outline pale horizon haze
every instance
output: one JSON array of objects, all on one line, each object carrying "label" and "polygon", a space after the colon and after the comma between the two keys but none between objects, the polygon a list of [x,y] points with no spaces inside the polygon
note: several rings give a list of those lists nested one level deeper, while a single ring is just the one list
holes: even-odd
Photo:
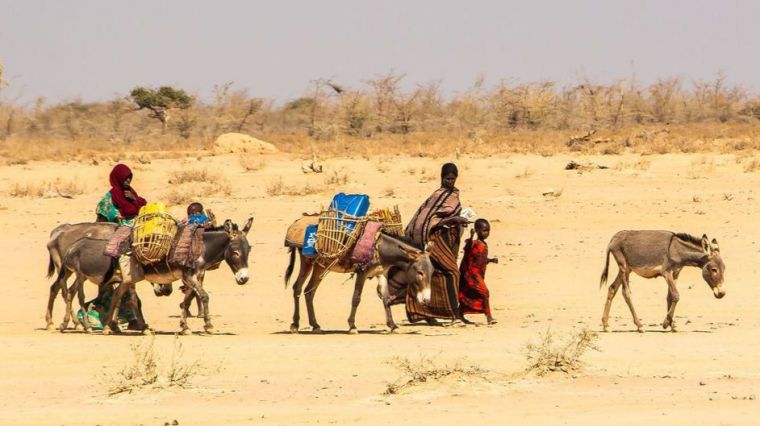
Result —
[{"label": "pale horizon haze", "polygon": [[214,85],[232,81],[235,88],[246,88],[251,95],[283,102],[305,94],[311,79],[330,78],[337,83],[356,88],[364,81],[392,71],[405,75],[404,88],[437,80],[447,96],[467,90],[480,75],[488,86],[504,80],[516,83],[550,80],[565,86],[587,76],[592,82],[607,83],[634,76],[645,85],[660,78],[681,77],[688,88],[696,80],[712,80],[721,72],[730,84],[739,84],[755,93],[760,89],[759,61],[756,54],[760,45],[760,3],[733,1],[471,1],[467,2],[445,1],[370,2],[348,1],[180,1],[144,2],[0,0],[0,61],[10,84],[0,95],[0,101],[29,104],[39,96],[51,102],[74,99],[99,101],[126,94],[136,85],[174,85],[208,100]]}]

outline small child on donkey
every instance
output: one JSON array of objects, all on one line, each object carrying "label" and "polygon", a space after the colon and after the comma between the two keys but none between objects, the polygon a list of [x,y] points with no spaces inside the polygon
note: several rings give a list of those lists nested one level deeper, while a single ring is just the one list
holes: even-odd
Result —
[{"label": "small child on donkey", "polygon": [[[488,247],[486,241],[490,233],[490,223],[484,219],[477,219],[469,237],[466,241],[463,258],[460,267],[460,275],[459,296],[460,310],[462,314],[485,314],[488,324],[497,324],[496,320],[492,317],[490,307],[490,293],[484,281],[487,263],[498,263],[498,258],[488,258]],[[473,239],[477,233],[478,240]],[[466,324],[472,322],[465,320]]]},{"label": "small child on donkey", "polygon": [[197,225],[206,228],[214,226],[214,220],[213,213],[209,210],[207,213],[202,204],[198,202],[193,202],[187,206],[187,217],[181,221],[181,224],[186,225],[190,224],[193,225]]}]

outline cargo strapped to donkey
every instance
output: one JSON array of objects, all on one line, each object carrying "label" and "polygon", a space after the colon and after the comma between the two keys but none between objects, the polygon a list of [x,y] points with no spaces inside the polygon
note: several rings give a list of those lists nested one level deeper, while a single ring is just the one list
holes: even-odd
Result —
[{"label": "cargo strapped to donkey", "polygon": [[165,259],[171,248],[177,232],[177,222],[172,216],[167,213],[165,207],[161,204],[157,203],[144,206],[135,220],[133,230],[132,246],[133,252],[138,261],[143,264],[150,264],[158,262]]},{"label": "cargo strapped to donkey", "polygon": [[366,220],[365,216],[370,205],[369,196],[360,194],[349,194],[339,193],[334,196],[328,210],[320,214],[316,235],[316,249],[319,263],[325,265],[334,263],[344,255],[354,244],[362,228],[362,223]]}]

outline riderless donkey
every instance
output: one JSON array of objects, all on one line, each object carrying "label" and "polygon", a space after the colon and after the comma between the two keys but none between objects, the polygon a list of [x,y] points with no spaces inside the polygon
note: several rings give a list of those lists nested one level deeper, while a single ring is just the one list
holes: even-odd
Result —
[{"label": "riderless donkey", "polygon": [[[405,274],[405,281],[411,283],[408,291],[413,292],[420,303],[428,303],[431,295],[430,281],[433,273],[433,266],[427,252],[420,250],[397,238],[380,232],[374,248],[377,254],[367,268],[358,268],[351,262],[342,260],[331,267],[329,271],[341,273],[356,273],[356,277],[351,310],[348,320],[350,334],[357,333],[355,322],[356,312],[361,299],[361,295],[366,279],[377,277],[382,283],[386,281],[384,275],[392,266]],[[294,270],[296,250],[298,251],[300,262],[299,274],[293,286],[294,308],[293,321],[290,327],[292,333],[298,332],[300,317],[299,301],[303,284],[310,274],[311,278],[305,290],[306,301],[309,323],[315,332],[322,331],[316,319],[313,304],[315,293],[326,271],[326,267],[321,265],[312,258],[304,256],[302,252],[302,243],[289,238],[292,235],[300,235],[301,242],[304,235],[302,231],[307,224],[316,223],[316,216],[306,216],[293,223],[288,229],[285,245],[289,247],[290,259],[285,275],[285,285],[287,286]],[[391,316],[390,307],[384,300],[387,323],[391,331],[397,328]]]},{"label": "riderless donkey", "polygon": [[[128,291],[133,290],[136,283],[145,280],[161,284],[169,284],[179,279],[197,294],[204,306],[205,332],[213,331],[208,307],[209,295],[203,288],[203,279],[205,271],[224,261],[229,265],[239,286],[245,284],[249,280],[248,261],[250,246],[246,237],[251,227],[253,218],[249,219],[242,231],[228,219],[220,230],[208,230],[204,234],[202,255],[189,266],[163,263],[144,266],[133,260],[128,276],[130,280],[121,282],[114,292],[110,309],[104,323],[103,334],[109,334],[113,331],[118,331],[116,321],[122,296]],[[73,272],[86,277],[92,276],[114,267],[113,259],[102,253],[103,241],[85,238],[75,243],[66,255],[63,262],[64,266],[59,274],[69,274]],[[181,332],[188,335],[186,310],[182,309],[180,322]],[[184,305],[188,303],[191,293],[185,295]],[[68,306],[67,313],[71,310]],[[70,306],[71,297],[68,301]]]},{"label": "riderless donkey", "polygon": [[[63,257],[75,242],[83,238],[109,239],[118,227],[115,223],[95,223],[61,224],[51,231],[47,247],[49,254],[49,261],[47,277],[50,278],[60,270]],[[56,296],[66,285],[65,281],[60,283],[57,277],[50,287],[50,291],[46,314],[46,323],[49,330],[53,330],[52,312]],[[172,285],[154,284],[153,289],[156,296],[169,296],[172,291]],[[84,305],[84,289],[80,284],[78,294],[80,305]],[[103,283],[103,276],[95,277],[91,281],[100,287]],[[63,291],[62,296],[65,302],[69,296],[67,291]],[[134,308],[140,310],[139,297],[135,295],[139,305]],[[79,323],[76,316],[73,316],[75,324]],[[73,284],[71,290],[75,289]]]},{"label": "riderless donkey", "polygon": [[711,288],[715,297],[719,299],[725,295],[723,288],[725,266],[721,258],[718,243],[714,238],[711,242],[705,234],[701,239],[688,234],[665,231],[620,231],[613,236],[608,246],[605,267],[601,277],[600,288],[607,283],[609,264],[609,254],[613,255],[619,267],[619,272],[614,282],[610,285],[602,319],[603,330],[608,331],[608,320],[611,303],[620,286],[623,285],[623,295],[632,315],[638,331],[643,333],[643,326],[636,314],[632,303],[629,282],[629,276],[632,271],[645,278],[663,277],[668,284],[667,315],[662,325],[664,329],[670,328],[676,332],[676,326],[673,318],[676,305],[679,300],[679,293],[676,286],[676,282],[683,267],[689,266],[701,268],[703,278]]}]

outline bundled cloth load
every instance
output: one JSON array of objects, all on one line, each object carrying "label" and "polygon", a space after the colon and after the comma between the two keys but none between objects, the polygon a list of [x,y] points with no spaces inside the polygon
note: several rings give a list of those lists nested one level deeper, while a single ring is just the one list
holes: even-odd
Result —
[{"label": "bundled cloth load", "polygon": [[166,207],[160,203],[150,203],[140,209],[140,211],[134,223],[132,234],[132,249],[135,256],[140,263],[145,264],[151,264],[165,259],[171,248],[177,232],[177,221],[170,215],[166,211]]}]

